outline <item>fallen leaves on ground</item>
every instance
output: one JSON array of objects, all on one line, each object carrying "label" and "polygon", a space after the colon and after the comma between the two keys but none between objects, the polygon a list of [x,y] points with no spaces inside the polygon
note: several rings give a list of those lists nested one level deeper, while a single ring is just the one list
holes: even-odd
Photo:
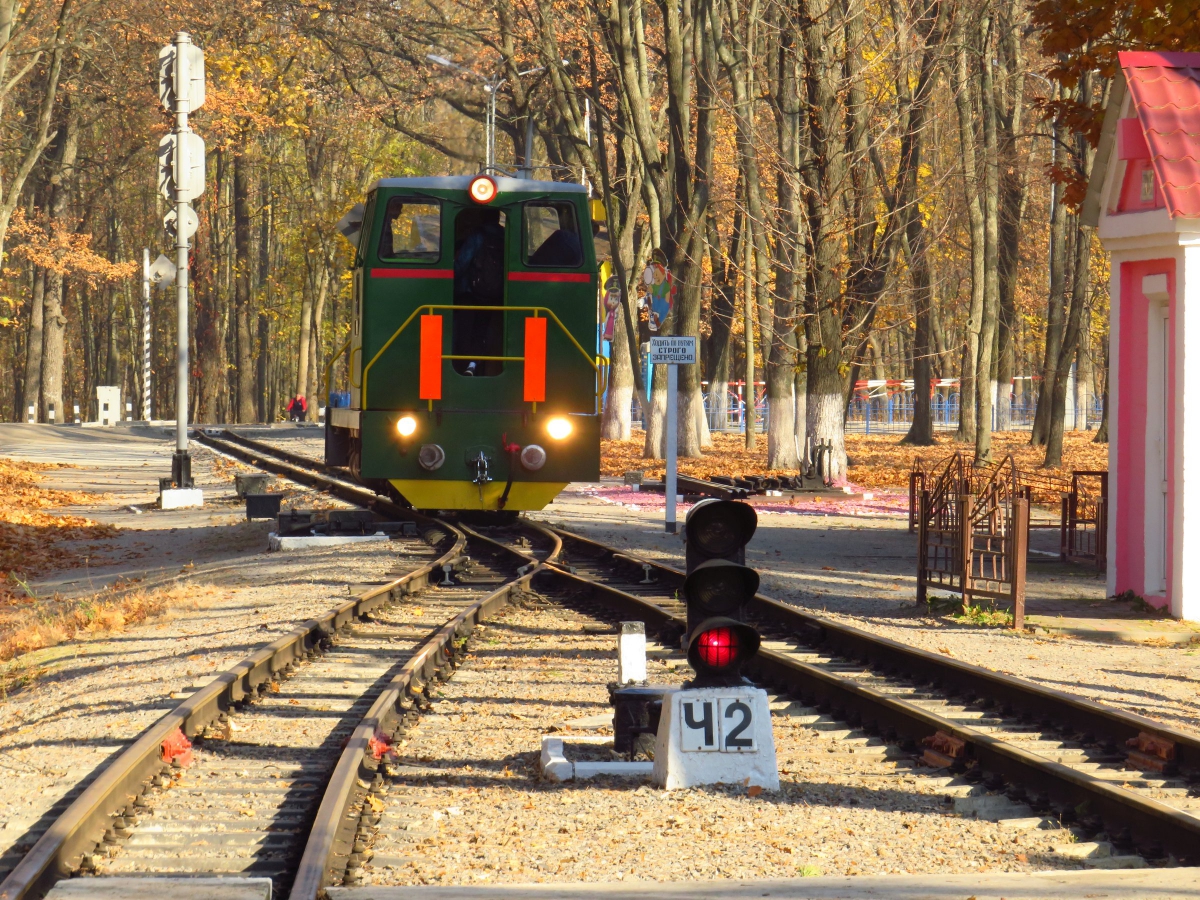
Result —
[{"label": "fallen leaves on ground", "polygon": [[[85,634],[117,632],[159,613],[171,606],[177,607],[196,603],[200,590],[212,590],[179,585],[148,590],[130,589],[129,585],[119,583],[89,597],[66,599],[60,597],[18,600],[0,605],[0,662],[8,661],[23,654],[53,646]],[[0,678],[0,688],[4,687],[5,678]]]},{"label": "fallen leaves on ground", "polygon": [[33,575],[78,563],[77,549],[68,546],[71,541],[106,539],[116,534],[117,528],[81,516],[49,512],[65,506],[94,502],[94,495],[82,492],[45,489],[37,484],[37,477],[40,472],[55,466],[0,459],[0,607],[28,594],[19,585],[17,579],[24,580]]},{"label": "fallen leaves on ground", "polygon": [[[863,488],[908,488],[908,474],[919,456],[929,463],[937,463],[957,451],[970,460],[974,454],[974,446],[942,435],[934,447],[916,447],[901,443],[904,434],[846,435],[846,445],[850,463],[848,474],[850,483]],[[1088,471],[1107,470],[1108,445],[1092,443],[1094,432],[1068,432],[1064,435],[1063,466],[1057,469],[1041,468],[1046,449],[1029,445],[1029,431],[993,432],[992,439],[993,458],[998,461],[1011,452],[1019,469],[1035,474],[1047,474],[1069,477],[1073,470]],[[765,435],[758,435],[755,449],[746,449],[743,434],[712,433],[714,447],[698,458],[679,458],[680,474],[703,478],[717,474],[743,477],[769,473],[795,475],[795,469],[768,470],[766,463],[767,440]],[[601,440],[601,475],[619,478],[629,471],[642,471],[646,479],[662,479],[665,471],[664,460],[643,458],[645,433],[638,431],[627,441]]]}]

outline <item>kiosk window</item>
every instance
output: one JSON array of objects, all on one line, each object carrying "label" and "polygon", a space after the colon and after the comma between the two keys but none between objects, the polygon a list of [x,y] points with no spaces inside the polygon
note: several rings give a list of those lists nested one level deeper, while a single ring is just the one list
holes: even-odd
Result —
[{"label": "kiosk window", "polygon": [[567,202],[556,202],[540,201],[525,204],[523,213],[524,227],[524,252],[526,265],[534,267],[580,267],[583,263],[583,254],[574,204]]},{"label": "kiosk window", "polygon": [[379,250],[379,257],[384,260],[407,260],[427,262],[437,261],[440,257],[441,245],[440,227],[441,223],[440,205],[432,202],[416,202],[398,197],[389,199],[385,214]]}]

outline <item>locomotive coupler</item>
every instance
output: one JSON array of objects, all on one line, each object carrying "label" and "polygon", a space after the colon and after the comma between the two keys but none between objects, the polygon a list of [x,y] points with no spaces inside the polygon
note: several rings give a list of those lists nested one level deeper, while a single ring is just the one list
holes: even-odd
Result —
[{"label": "locomotive coupler", "polygon": [[473,472],[472,482],[479,487],[481,501],[483,497],[482,487],[492,480],[489,469],[490,461],[484,451],[480,450],[477,456],[468,459],[468,466]]}]

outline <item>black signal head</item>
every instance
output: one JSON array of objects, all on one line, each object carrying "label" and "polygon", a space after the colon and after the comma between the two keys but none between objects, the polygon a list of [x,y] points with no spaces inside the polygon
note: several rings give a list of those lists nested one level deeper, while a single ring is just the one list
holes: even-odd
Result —
[{"label": "black signal head", "polygon": [[710,559],[691,568],[685,579],[684,592],[689,608],[694,604],[699,607],[702,615],[740,615],[742,608],[757,592],[761,578],[756,570],[724,559]]},{"label": "black signal head", "polygon": [[714,499],[706,499],[695,504],[687,514],[685,526],[685,538],[690,552],[698,552],[706,558],[728,558],[739,553],[755,532],[757,525],[757,516],[753,506],[737,501]]}]

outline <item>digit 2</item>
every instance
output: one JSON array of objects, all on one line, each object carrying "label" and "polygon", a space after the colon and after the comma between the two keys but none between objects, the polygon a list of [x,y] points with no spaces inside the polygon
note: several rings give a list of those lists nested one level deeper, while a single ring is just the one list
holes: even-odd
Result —
[{"label": "digit 2", "polygon": [[753,739],[739,737],[749,727],[752,721],[752,712],[750,706],[739,700],[730,704],[725,711],[725,717],[730,718],[734,712],[741,712],[741,721],[726,735],[725,748],[733,750],[749,749],[753,747]]}]

